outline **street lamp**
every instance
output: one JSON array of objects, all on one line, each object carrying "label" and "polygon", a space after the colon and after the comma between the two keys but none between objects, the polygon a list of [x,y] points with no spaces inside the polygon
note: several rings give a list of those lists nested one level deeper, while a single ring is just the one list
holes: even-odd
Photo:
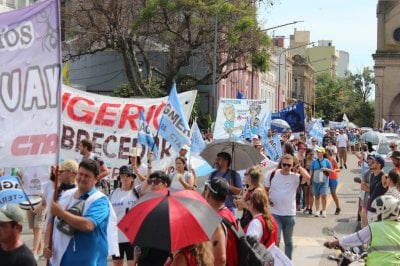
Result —
[{"label": "street lamp", "polygon": [[223,1],[217,6],[215,16],[214,30],[213,59],[213,78],[212,76],[213,82],[213,90],[212,111],[213,117],[215,120],[216,116],[216,107],[218,96],[218,91],[216,85],[217,85],[216,81],[217,69],[217,49],[218,29],[218,16],[220,9],[224,4],[230,2],[228,1]]},{"label": "street lamp", "polygon": [[280,25],[264,29],[260,30],[262,31],[266,31],[277,28],[283,27],[289,25],[296,24],[301,22],[305,22],[303,21],[292,21],[294,22],[287,23]]},{"label": "street lamp", "polygon": [[[311,42],[309,43],[293,47],[286,48],[282,50],[279,54],[278,65],[278,77],[277,102],[277,109],[276,111],[278,112],[280,108],[280,103],[281,85],[281,64],[281,57],[283,53],[287,53],[285,52],[287,51],[299,48],[310,45],[315,43],[316,42]],[[286,55],[285,57],[285,62],[286,60]]]}]

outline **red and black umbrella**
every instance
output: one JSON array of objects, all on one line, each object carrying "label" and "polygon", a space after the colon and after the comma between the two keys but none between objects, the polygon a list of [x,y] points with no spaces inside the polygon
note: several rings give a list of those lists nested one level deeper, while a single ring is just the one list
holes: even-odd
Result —
[{"label": "red and black umbrella", "polygon": [[173,252],[187,246],[209,240],[218,225],[221,221],[221,217],[216,213],[199,193],[191,190],[184,190],[173,192],[167,191],[165,192],[154,192],[145,194],[135,205],[132,209],[117,225],[120,229],[134,245]]}]

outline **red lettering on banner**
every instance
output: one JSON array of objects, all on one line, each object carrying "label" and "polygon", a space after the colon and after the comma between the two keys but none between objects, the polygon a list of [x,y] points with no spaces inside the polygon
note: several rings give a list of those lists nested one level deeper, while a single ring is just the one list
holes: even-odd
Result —
[{"label": "red lettering on banner", "polygon": [[[139,119],[139,115],[140,109],[144,110],[145,109],[141,106],[134,104],[126,104],[123,108],[121,115],[120,121],[118,125],[118,128],[124,128],[126,123],[128,122],[132,130],[137,131],[138,129],[138,127],[136,123]],[[131,109],[134,109],[135,107],[136,111],[137,112],[133,112],[133,114],[130,113]]]},{"label": "red lettering on banner", "polygon": [[71,93],[63,93],[62,98],[62,111],[64,111],[71,96]]},{"label": "red lettering on banner", "polygon": [[81,101],[85,102],[86,104],[90,106],[94,106],[95,104],[94,102],[88,99],[81,97],[75,97],[70,100],[70,101],[68,105],[67,112],[71,119],[72,119],[79,122],[83,122],[87,124],[91,124],[93,121],[95,114],[96,113],[88,110],[81,109],[82,113],[85,113],[81,116],[77,115],[75,112],[75,108],[77,103]]},{"label": "red lettering on banner", "polygon": [[163,110],[166,104],[163,102],[162,102],[155,111],[155,113],[153,117],[153,126],[157,131],[159,126],[158,122],[158,118],[160,114]]},{"label": "red lettering on banner", "polygon": [[49,134],[51,135],[41,134],[43,135],[20,136],[14,139],[12,143],[11,150],[12,155],[15,156],[38,155],[39,154],[51,154],[56,152],[58,139],[56,134]]},{"label": "red lettering on banner", "polygon": [[[113,111],[115,112],[110,111],[109,108],[118,108],[122,105],[121,104],[111,103],[102,103],[100,107],[96,119],[95,124],[98,125],[113,127],[115,123],[115,117],[117,116],[117,112]],[[114,119],[108,119],[105,117],[109,116],[113,118]]]}]

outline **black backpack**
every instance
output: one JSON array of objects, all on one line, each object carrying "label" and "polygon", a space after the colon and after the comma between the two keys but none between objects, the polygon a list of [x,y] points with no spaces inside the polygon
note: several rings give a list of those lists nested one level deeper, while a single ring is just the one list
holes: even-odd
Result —
[{"label": "black backpack", "polygon": [[237,249],[238,253],[238,265],[264,266],[274,266],[274,258],[264,245],[257,241],[254,237],[246,236],[240,226],[238,231],[231,222],[224,218],[222,219],[223,223],[226,227],[231,229],[238,239],[238,245]]}]

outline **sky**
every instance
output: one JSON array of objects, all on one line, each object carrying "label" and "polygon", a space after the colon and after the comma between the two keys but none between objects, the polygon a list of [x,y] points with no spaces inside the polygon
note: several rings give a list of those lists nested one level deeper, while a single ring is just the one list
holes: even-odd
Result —
[{"label": "sky", "polygon": [[327,40],[331,40],[336,49],[345,51],[349,53],[349,70],[353,73],[360,73],[364,67],[368,67],[373,68],[374,62],[371,55],[375,52],[376,48],[377,30],[376,7],[378,0],[274,0],[273,6],[259,5],[259,21],[262,29],[276,26],[288,23],[294,21],[305,21],[299,23],[267,31],[269,35],[282,36],[286,36],[285,43],[286,48],[289,44],[289,35],[293,34],[295,28],[299,31],[310,31],[310,41]]}]

